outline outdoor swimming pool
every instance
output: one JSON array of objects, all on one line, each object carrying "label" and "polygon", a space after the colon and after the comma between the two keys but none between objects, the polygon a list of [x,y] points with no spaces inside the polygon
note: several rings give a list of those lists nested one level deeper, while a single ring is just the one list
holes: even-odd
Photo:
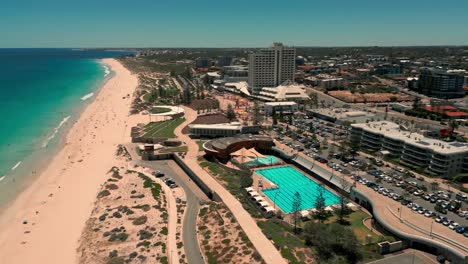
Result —
[{"label": "outdoor swimming pool", "polygon": [[262,157],[254,159],[248,162],[246,162],[243,164],[249,166],[266,165],[271,165],[275,164],[279,161],[276,157],[272,156],[264,156],[266,157]]},{"label": "outdoor swimming pool", "polygon": [[293,197],[297,191],[301,197],[301,210],[306,210],[314,208],[317,197],[320,189],[323,189],[323,195],[325,199],[325,205],[327,206],[339,203],[339,197],[303,174],[294,168],[289,166],[283,166],[281,167],[269,168],[256,170],[256,173],[275,184],[278,188],[263,190],[263,193],[280,208],[283,212],[288,213],[293,212]]}]

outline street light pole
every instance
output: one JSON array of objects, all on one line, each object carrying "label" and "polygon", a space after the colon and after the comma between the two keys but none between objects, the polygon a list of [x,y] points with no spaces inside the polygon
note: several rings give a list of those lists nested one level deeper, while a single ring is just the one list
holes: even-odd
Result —
[{"label": "street light pole", "polygon": [[432,239],[432,234],[433,222],[434,222],[432,219],[430,229],[430,235]]}]

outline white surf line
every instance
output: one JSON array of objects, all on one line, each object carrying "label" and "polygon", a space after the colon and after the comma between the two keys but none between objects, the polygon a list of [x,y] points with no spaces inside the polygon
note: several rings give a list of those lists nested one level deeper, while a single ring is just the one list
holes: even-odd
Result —
[{"label": "white surf line", "polygon": [[23,161],[19,161],[19,163],[18,161],[14,167],[13,166],[11,170],[13,171],[14,170],[19,167],[22,162]]},{"label": "white surf line", "polygon": [[88,94],[87,94],[82,97],[81,96],[81,100],[85,101],[86,100],[94,96],[94,93],[92,92]]},{"label": "white surf line", "polygon": [[66,117],[65,117],[55,129],[54,127],[54,131],[51,136],[50,135],[42,145],[42,147],[47,147],[48,143],[55,137],[61,127],[69,120],[71,116],[70,115]]}]

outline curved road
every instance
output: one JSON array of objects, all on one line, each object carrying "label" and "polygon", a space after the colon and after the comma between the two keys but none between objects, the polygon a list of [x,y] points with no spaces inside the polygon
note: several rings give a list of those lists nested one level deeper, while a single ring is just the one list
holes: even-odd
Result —
[{"label": "curved road", "polygon": [[160,170],[164,172],[167,177],[173,178],[176,183],[184,190],[187,201],[187,204],[183,222],[182,235],[186,257],[189,264],[204,264],[205,262],[201,254],[197,236],[197,230],[196,226],[200,202],[209,200],[203,192],[192,182],[187,174],[172,160],[158,160],[156,161],[139,161],[138,164],[145,167],[155,170]]},{"label": "curved road", "polygon": [[186,156],[185,156],[184,161],[201,180],[213,191],[217,194],[233,214],[237,221],[252,243],[267,264],[286,264],[286,262],[280,253],[261,231],[256,222],[244,208],[240,202],[228,191],[203,169],[202,169],[198,163],[197,158],[199,150],[197,143],[188,136],[182,133],[182,129],[196,119],[197,115],[196,111],[193,110],[184,106],[186,120],[174,130],[174,133],[178,139],[185,142],[189,148]]}]

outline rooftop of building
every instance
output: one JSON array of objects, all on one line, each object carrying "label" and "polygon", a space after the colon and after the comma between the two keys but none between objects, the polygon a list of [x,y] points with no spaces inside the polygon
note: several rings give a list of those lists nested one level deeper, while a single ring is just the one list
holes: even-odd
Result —
[{"label": "rooftop of building", "polygon": [[351,125],[352,127],[361,128],[366,131],[372,132],[376,134],[380,134],[393,139],[397,140],[401,140],[408,144],[422,148],[430,149],[434,151],[438,152],[442,154],[449,154],[468,153],[468,143],[458,142],[448,142],[437,139],[427,137],[421,134],[415,132],[407,131],[404,127],[392,122],[384,121],[379,121],[375,122],[354,124]]},{"label": "rooftop of building", "polygon": [[367,112],[346,108],[332,108],[334,109],[326,108],[319,108],[315,109],[309,109],[308,111],[319,114],[337,118],[344,118],[353,117],[364,116],[368,116],[370,117],[375,115],[371,114],[368,114]]},{"label": "rooftop of building", "polygon": [[276,100],[281,101],[290,99],[309,99],[309,97],[306,93],[305,90],[305,86],[291,83],[292,82],[286,82],[281,85],[276,87],[266,87],[262,88],[259,94],[262,96],[274,98]]},{"label": "rooftop of building", "polygon": [[288,106],[297,105],[297,103],[292,101],[284,101],[280,102],[266,102],[265,105],[274,106]]},{"label": "rooftop of building", "polygon": [[190,127],[188,128],[205,129],[214,129],[233,130],[240,130],[243,126],[238,122],[230,122],[232,123],[228,123],[208,124],[193,124],[187,125]]},{"label": "rooftop of building", "polygon": [[233,144],[246,141],[264,141],[273,143],[273,139],[270,137],[262,135],[241,134],[236,136],[230,137],[219,138],[214,140],[208,141],[204,143],[204,147],[213,151],[216,151],[216,149],[222,150]]}]

